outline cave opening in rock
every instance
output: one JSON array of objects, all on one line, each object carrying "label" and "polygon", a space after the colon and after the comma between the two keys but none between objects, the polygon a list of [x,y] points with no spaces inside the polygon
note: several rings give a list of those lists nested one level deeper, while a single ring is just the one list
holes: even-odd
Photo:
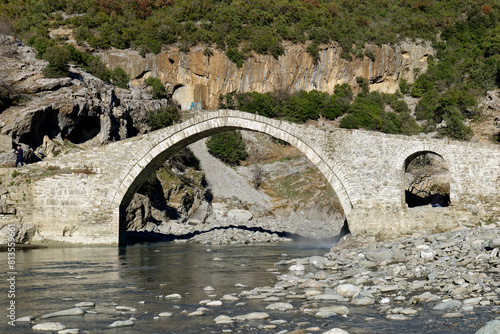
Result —
[{"label": "cave opening in rock", "polygon": [[129,138],[137,136],[139,134],[139,130],[134,126],[134,123],[132,118],[129,114],[129,116],[127,116],[125,120],[126,122],[126,134],[127,138]]},{"label": "cave opening in rock", "polygon": [[43,138],[47,135],[51,139],[56,138],[60,133],[59,122],[58,117],[60,111],[49,108],[48,109],[39,111],[36,112],[31,121],[31,131],[21,135],[19,139],[19,142],[26,144],[32,148],[36,148],[43,144]]},{"label": "cave opening in rock", "polygon": [[100,118],[96,116],[83,116],[77,122],[72,130],[68,135],[67,139],[71,142],[75,144],[81,144],[86,142],[92,139],[97,136],[100,131]]},{"label": "cave opening in rock", "polygon": [[416,153],[407,158],[405,162],[405,201],[408,207],[415,207],[439,204],[441,207],[450,205],[450,175],[448,166],[445,160],[439,155],[433,152],[426,151]]}]

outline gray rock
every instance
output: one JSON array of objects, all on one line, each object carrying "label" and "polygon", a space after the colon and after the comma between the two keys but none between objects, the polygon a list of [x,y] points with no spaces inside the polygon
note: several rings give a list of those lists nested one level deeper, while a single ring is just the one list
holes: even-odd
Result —
[{"label": "gray rock", "polygon": [[491,239],[488,243],[488,247],[493,248],[500,248],[500,238],[493,238],[495,239]]},{"label": "gray rock", "polygon": [[81,302],[74,305],[76,307],[94,307],[95,305],[95,303],[91,302]]},{"label": "gray rock", "polygon": [[398,314],[390,314],[386,316],[387,319],[392,320],[407,320],[411,318],[404,316],[406,315]]},{"label": "gray rock", "polygon": [[350,333],[342,329],[338,328],[334,328],[334,329],[329,330],[325,332],[322,333],[324,334],[348,334]]},{"label": "gray rock", "polygon": [[378,249],[373,249],[369,250],[365,253],[365,257],[368,261],[379,262],[392,260],[394,256],[394,254],[392,250],[385,248],[376,248]]},{"label": "gray rock", "polygon": [[242,321],[247,320],[261,320],[269,318],[269,314],[268,314],[264,312],[251,312],[253,313],[246,314],[233,317],[234,320]]},{"label": "gray rock", "polygon": [[37,324],[31,328],[33,329],[31,330],[44,331],[57,331],[66,329],[66,326],[58,322],[47,322],[49,323],[43,323]]},{"label": "gray rock", "polygon": [[433,294],[429,292],[425,292],[419,295],[415,296],[414,296],[410,299],[410,303],[429,302],[439,300],[439,296]]},{"label": "gray rock", "polygon": [[335,306],[321,307],[315,315],[317,317],[322,318],[326,318],[330,317],[334,315],[341,315],[339,316],[345,315],[349,315],[350,313],[349,309],[345,306],[338,305],[340,306]]},{"label": "gray rock", "polygon": [[373,298],[360,296],[355,298],[351,301],[351,303],[352,305],[361,306],[371,305],[375,303],[375,301]]},{"label": "gray rock", "polygon": [[125,306],[116,306],[115,309],[119,311],[131,312],[135,312],[138,310],[134,308],[133,307]]},{"label": "gray rock", "polygon": [[228,295],[224,295],[222,298],[223,300],[228,301],[237,301],[240,299],[237,297],[232,295],[226,294]]},{"label": "gray rock", "polygon": [[485,325],[485,326],[479,329],[475,334],[496,334],[500,333],[500,320],[493,320],[489,322]]},{"label": "gray rock", "polygon": [[218,300],[215,300],[211,301],[205,304],[208,306],[221,306],[223,304],[222,301]]},{"label": "gray rock", "polygon": [[289,310],[293,309],[293,305],[289,303],[285,303],[282,302],[278,303],[274,303],[269,305],[264,308],[267,310]]},{"label": "gray rock", "polygon": [[134,324],[135,323],[131,320],[126,320],[122,321],[116,321],[112,323],[112,324],[107,327],[109,327],[113,328],[118,327],[133,326]]},{"label": "gray rock", "polygon": [[305,266],[299,263],[295,264],[289,267],[290,272],[291,271],[298,272],[303,271],[305,270]]},{"label": "gray rock", "polygon": [[161,312],[160,314],[159,312],[159,317],[172,317],[173,315],[173,313],[169,312]]},{"label": "gray rock", "polygon": [[449,313],[446,313],[442,315],[442,318],[459,318],[463,316],[463,313],[457,312],[453,312]]},{"label": "gray rock", "polygon": [[64,316],[68,316],[81,315],[85,313],[85,311],[80,308],[71,308],[73,309],[69,309],[55,312],[43,315],[39,318],[44,319],[53,317]]},{"label": "gray rock", "polygon": [[336,289],[336,293],[342,296],[347,298],[351,298],[359,294],[360,290],[358,287],[352,284],[339,284]]},{"label": "gray rock", "polygon": [[324,294],[316,295],[308,297],[308,299],[313,300],[325,300],[344,301],[348,301],[348,299],[344,297],[337,294],[331,293],[326,293]]},{"label": "gray rock", "polygon": [[188,316],[203,316],[205,311],[201,309],[199,309],[195,311],[188,314]]},{"label": "gray rock", "polygon": [[78,334],[80,333],[80,329],[74,328],[70,329],[66,329],[58,331],[58,333],[56,334]]},{"label": "gray rock", "polygon": [[238,209],[232,209],[227,212],[227,217],[231,222],[238,223],[244,223],[249,221],[253,219],[253,215],[250,211],[246,210]]},{"label": "gray rock", "polygon": [[233,321],[231,317],[224,315],[219,315],[213,320],[218,324],[229,324],[233,323]]},{"label": "gray rock", "polygon": [[450,301],[443,302],[433,307],[434,310],[446,310],[459,307],[462,305],[462,302],[458,300],[448,300]]}]

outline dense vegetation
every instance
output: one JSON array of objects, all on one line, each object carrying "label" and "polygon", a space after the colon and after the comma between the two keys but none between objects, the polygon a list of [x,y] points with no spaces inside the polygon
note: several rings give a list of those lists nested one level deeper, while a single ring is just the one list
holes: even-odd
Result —
[{"label": "dense vegetation", "polygon": [[366,79],[358,78],[358,82],[363,89],[353,100],[353,94],[349,84],[336,85],[334,94],[330,95],[326,93],[315,90],[309,92],[301,91],[291,94],[281,92],[260,94],[255,92],[247,93],[233,93],[219,96],[219,108],[236,109],[269,117],[283,118],[290,121],[301,123],[321,117],[332,120],[344,115],[340,123],[340,127],[355,129],[361,128],[380,131],[387,133],[412,135],[418,133],[421,129],[411,115],[408,106],[403,100],[401,94],[386,94],[368,91],[368,84]]},{"label": "dense vegetation", "polygon": [[236,130],[229,131],[213,135],[207,140],[206,144],[212,154],[221,160],[229,164],[234,165],[240,164],[238,163],[247,157],[246,145],[242,138],[241,132]]},{"label": "dense vegetation", "polygon": [[[148,52],[159,53],[166,45],[177,44],[183,52],[197,44],[206,44],[205,54],[210,57],[213,46],[222,50],[240,67],[253,51],[278,57],[284,52],[283,42],[306,43],[308,51],[317,59],[321,43],[335,41],[342,46],[342,57],[346,59],[375,57],[363,48],[366,43],[380,44],[385,43],[394,44],[406,39],[424,39],[433,42],[438,52],[436,59],[429,58],[430,67],[427,73],[413,73],[418,78],[414,86],[401,82],[402,92],[421,98],[417,108],[417,119],[426,121],[425,130],[434,130],[443,120],[454,129],[442,130],[443,134],[466,140],[470,135],[462,123],[464,119],[477,117],[477,97],[482,96],[486,90],[498,87],[500,83],[500,0],[393,0],[360,1],[338,0],[124,0],[3,0],[0,4],[0,21],[10,23],[14,32],[26,42],[35,47],[51,63],[45,74],[51,76],[64,75],[68,61],[72,62],[107,80],[120,82],[120,73],[114,74],[108,71],[93,57],[67,47],[61,48],[48,35],[48,29],[63,26],[74,27],[77,42],[96,48],[136,48],[144,54]],[[398,123],[379,113],[371,95],[366,95],[371,102],[354,101],[350,115],[346,121],[354,127],[364,125],[358,110],[371,109],[370,118],[383,118],[382,123]],[[300,120],[301,115],[288,115],[289,118]],[[4,24],[0,28],[5,30],[8,24]]]}]

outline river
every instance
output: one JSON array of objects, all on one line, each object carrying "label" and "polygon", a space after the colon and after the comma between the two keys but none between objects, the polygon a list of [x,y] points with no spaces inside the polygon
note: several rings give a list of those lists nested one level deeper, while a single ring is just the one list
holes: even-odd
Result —
[{"label": "river", "polygon": [[[203,316],[188,316],[202,306],[199,302],[203,300],[220,300],[224,294],[237,294],[256,287],[272,286],[277,282],[276,273],[288,271],[288,266],[274,266],[277,262],[298,257],[324,255],[328,250],[303,243],[292,242],[276,244],[211,246],[181,243],[160,243],[136,245],[120,249],[108,247],[96,248],[49,248],[16,252],[15,298],[6,299],[9,287],[5,279],[0,284],[2,291],[2,309],[8,306],[11,299],[15,301],[15,312],[17,317],[34,316],[72,308],[78,302],[94,302],[95,306],[88,309],[85,315],[57,317],[35,322],[55,321],[63,323],[68,328],[79,328],[81,333],[221,333],[225,332],[242,333],[277,333],[286,331],[305,330],[300,333],[321,333],[337,326],[352,333],[474,333],[479,323],[488,314],[472,314],[459,319],[442,319],[433,315],[431,310],[422,310],[417,317],[404,321],[390,321],[370,307],[349,307],[351,314],[347,317],[337,317],[322,319],[299,312],[304,300],[289,301],[294,305],[294,310],[289,312],[265,311],[266,302],[241,297],[239,301],[223,302],[223,306],[206,306],[207,310]],[[216,325],[213,318],[223,314],[231,317],[257,311],[269,313],[271,319],[258,321],[236,322],[229,325]],[[33,323],[17,322],[15,327],[8,325],[8,318],[3,317],[0,327],[0,333],[32,333]],[[118,320],[126,320],[134,317],[134,326],[109,329],[108,325]],[[131,312],[122,312],[115,310],[115,306],[127,306],[137,309]],[[264,329],[273,320],[286,320],[276,324],[276,328]],[[180,293],[182,299],[167,299],[163,296]],[[172,312],[172,317],[157,317],[162,312]],[[7,253],[0,253],[2,263],[7,263]]]}]

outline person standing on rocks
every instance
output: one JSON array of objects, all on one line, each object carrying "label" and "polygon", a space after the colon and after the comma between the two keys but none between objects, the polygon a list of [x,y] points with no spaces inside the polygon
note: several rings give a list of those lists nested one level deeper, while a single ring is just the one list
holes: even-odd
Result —
[{"label": "person standing on rocks", "polygon": [[22,168],[23,164],[23,151],[20,145],[17,145],[17,148],[15,152],[17,157],[16,160],[15,166],[17,169],[18,164],[20,164]]}]

